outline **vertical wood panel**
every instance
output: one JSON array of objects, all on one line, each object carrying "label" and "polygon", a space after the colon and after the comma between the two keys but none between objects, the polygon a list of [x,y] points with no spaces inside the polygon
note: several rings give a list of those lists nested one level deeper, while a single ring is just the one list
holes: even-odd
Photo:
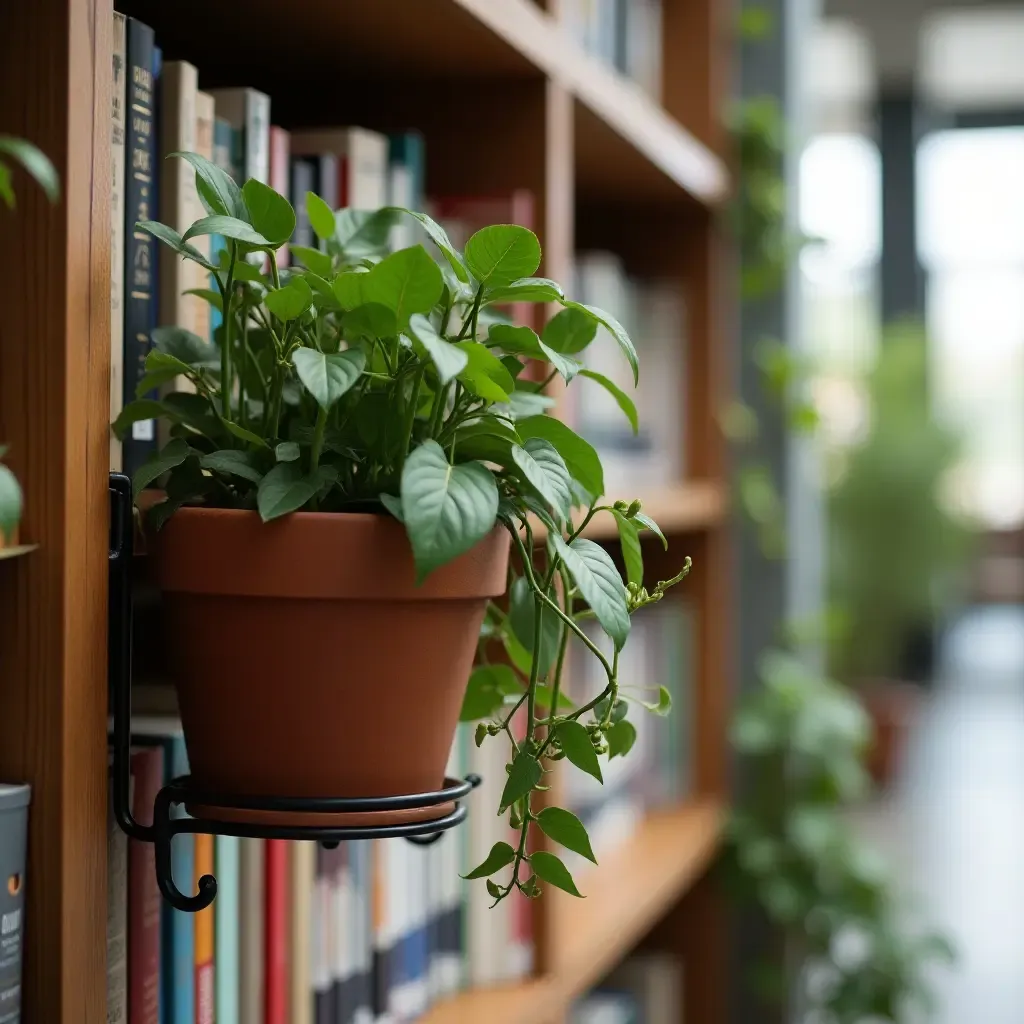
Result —
[{"label": "vertical wood panel", "polygon": [[24,536],[41,545],[35,555],[0,568],[0,778],[31,782],[23,1019],[51,1024],[100,1024],[105,1018],[106,596],[109,313],[109,102],[111,6],[109,0],[34,0],[4,6],[0,51],[0,130],[23,135],[44,148],[59,170],[64,195],[54,208],[20,175],[18,212],[0,211],[0,241],[8,255],[0,289],[0,435],[12,444],[11,463],[26,489]]}]

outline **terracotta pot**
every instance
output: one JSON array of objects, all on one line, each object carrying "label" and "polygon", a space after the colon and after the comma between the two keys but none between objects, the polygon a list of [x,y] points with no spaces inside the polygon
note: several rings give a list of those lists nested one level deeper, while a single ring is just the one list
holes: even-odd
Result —
[{"label": "terracotta pot", "polygon": [[[167,643],[193,779],[198,785],[221,794],[297,797],[393,796],[433,791],[440,788],[487,601],[505,590],[510,538],[498,527],[472,550],[415,585],[412,553],[403,526],[389,516],[366,514],[297,513],[265,525],[253,511],[184,508],[174,514],[154,542],[158,582],[164,594]],[[426,811],[369,816],[373,821],[436,818],[452,809],[444,805]],[[285,815],[244,813],[231,817],[282,821]],[[337,815],[333,821],[354,825],[368,816]]]},{"label": "terracotta pot", "polygon": [[901,763],[909,732],[920,705],[921,695],[919,688],[906,682],[884,681],[866,684],[859,689],[860,699],[871,720],[874,734],[867,760],[867,767],[876,784],[883,788],[891,783]]}]

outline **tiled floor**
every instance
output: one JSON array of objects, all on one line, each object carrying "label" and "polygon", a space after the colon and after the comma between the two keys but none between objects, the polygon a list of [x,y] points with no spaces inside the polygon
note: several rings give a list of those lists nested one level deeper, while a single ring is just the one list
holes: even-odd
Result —
[{"label": "tiled floor", "polygon": [[919,897],[927,916],[952,936],[961,954],[956,968],[937,982],[944,1006],[931,1024],[1024,1024],[1024,608],[1004,606],[971,610],[948,634],[940,659],[940,675],[914,731],[899,780],[887,800],[860,818],[862,826],[890,854],[910,894]]}]

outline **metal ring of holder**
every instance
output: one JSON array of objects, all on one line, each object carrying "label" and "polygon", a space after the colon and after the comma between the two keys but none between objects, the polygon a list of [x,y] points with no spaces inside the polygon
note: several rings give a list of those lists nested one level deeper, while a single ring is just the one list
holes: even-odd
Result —
[{"label": "metal ring of holder", "polygon": [[[171,843],[174,835],[195,833],[244,837],[316,841],[335,847],[340,841],[379,838],[404,838],[419,845],[429,845],[466,818],[466,808],[460,803],[481,781],[478,775],[469,775],[463,780],[445,779],[444,788],[434,792],[378,798],[298,798],[234,796],[209,792],[192,785],[188,775],[173,780],[157,793],[151,826],[142,826],[132,816],[129,798],[130,785],[132,570],[134,526],[131,484],[125,475],[111,473],[110,478],[111,516],[108,665],[113,733],[114,812],[119,826],[131,839],[154,844],[157,882],[162,895],[175,909],[195,913],[210,906],[218,892],[215,877],[205,874],[199,879],[197,895],[187,896],[175,886],[171,866]],[[187,803],[204,808],[311,814],[368,813],[426,808],[450,802],[457,806],[447,815],[434,820],[373,826],[301,825],[294,826],[219,820],[214,817],[194,818],[171,812],[173,806]]]}]

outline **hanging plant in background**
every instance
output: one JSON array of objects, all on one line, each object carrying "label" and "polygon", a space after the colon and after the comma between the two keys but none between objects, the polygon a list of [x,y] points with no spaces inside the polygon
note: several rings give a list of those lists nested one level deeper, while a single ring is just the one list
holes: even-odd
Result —
[{"label": "hanging plant in background", "polygon": [[[740,703],[730,735],[751,785],[738,804],[729,828],[729,860],[739,896],[755,901],[781,936],[786,956],[785,976],[766,964],[754,975],[763,997],[815,1024],[862,1024],[867,1020],[906,1024],[933,1005],[927,975],[934,962],[951,960],[953,950],[940,935],[910,930],[896,889],[884,866],[846,824],[845,809],[868,796],[870,784],[863,764],[871,735],[870,723],[860,703],[850,691],[807,667],[797,655],[774,649],[761,657],[759,685]],[[784,216],[783,119],[775,97],[759,97],[741,104],[732,126],[740,161],[740,191],[732,215],[742,263],[742,292],[746,302],[769,298],[782,287],[791,258],[802,243],[787,236]],[[765,557],[784,556],[784,506],[768,462],[757,452],[761,425],[754,409],[738,402],[723,412],[723,428],[737,447],[741,465],[737,478],[740,504],[756,531]],[[811,434],[818,426],[817,412],[804,396],[811,365],[777,341],[763,338],[752,352],[767,400],[777,403],[789,432]],[[762,38],[771,28],[771,17],[757,8],[745,10],[741,28],[748,38]],[[830,615],[813,632],[831,629]],[[806,627],[789,626],[790,634],[807,633]]]},{"label": "hanging plant in background", "polygon": [[[0,196],[10,211],[16,207],[16,197],[13,186],[11,160],[20,165],[43,190],[52,204],[59,199],[59,181],[56,171],[51,162],[37,147],[25,140],[6,135],[0,135]],[[22,491],[15,475],[2,461],[8,447],[0,443],[0,549],[15,543],[22,510]]]}]

